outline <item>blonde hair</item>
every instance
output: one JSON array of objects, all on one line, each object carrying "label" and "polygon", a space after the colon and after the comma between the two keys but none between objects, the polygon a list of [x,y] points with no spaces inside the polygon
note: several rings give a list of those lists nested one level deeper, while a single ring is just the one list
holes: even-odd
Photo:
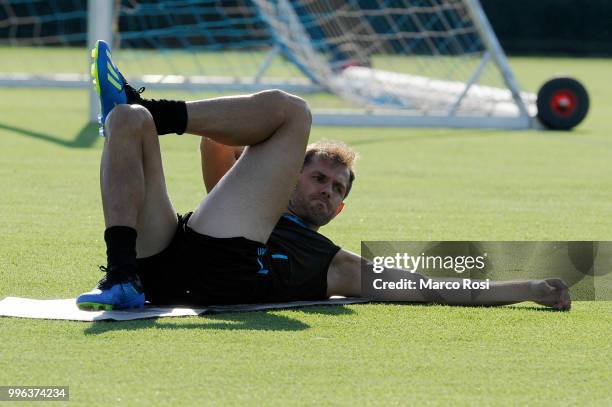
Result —
[{"label": "blonde hair", "polygon": [[349,182],[346,190],[345,197],[348,196],[355,178],[354,164],[358,158],[358,154],[345,143],[341,141],[324,139],[307,145],[303,166],[305,167],[312,162],[313,157],[322,158],[331,161],[336,164],[345,166],[349,171]]}]

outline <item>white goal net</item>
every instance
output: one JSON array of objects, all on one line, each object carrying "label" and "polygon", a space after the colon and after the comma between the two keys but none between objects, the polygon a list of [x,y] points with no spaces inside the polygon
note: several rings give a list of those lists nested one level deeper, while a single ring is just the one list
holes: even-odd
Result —
[{"label": "white goal net", "polygon": [[0,0],[0,51],[5,57],[0,59],[0,86],[88,86],[86,54],[82,50],[99,38],[112,42],[116,61],[130,82],[154,88],[226,93],[257,90],[273,87],[299,93],[328,92],[337,98],[324,109],[315,111],[315,123],[332,125],[527,128],[533,125],[535,95],[520,92],[502,50],[477,0],[237,0],[223,1],[201,0],[70,0],[46,1]]}]

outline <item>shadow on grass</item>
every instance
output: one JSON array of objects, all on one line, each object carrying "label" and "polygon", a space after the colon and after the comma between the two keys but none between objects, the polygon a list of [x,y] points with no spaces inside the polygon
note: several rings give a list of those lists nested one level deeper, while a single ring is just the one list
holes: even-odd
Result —
[{"label": "shadow on grass", "polygon": [[390,304],[395,305],[421,307],[425,308],[430,307],[442,307],[466,309],[484,309],[515,310],[538,311],[559,313],[570,312],[568,311],[558,310],[551,307],[540,306],[536,305],[523,305],[520,303],[509,305],[454,305],[432,302],[428,303],[393,301],[375,302],[374,301],[369,304],[386,305]]},{"label": "shadow on grass", "polygon": [[[143,329],[180,330],[191,330],[195,329],[210,330],[239,330],[262,331],[302,331],[308,329],[309,325],[299,320],[287,316],[274,314],[269,311],[229,313],[216,315],[204,315],[199,317],[205,321],[193,323],[191,321],[184,323],[162,322],[161,318],[131,321],[97,321],[84,330],[85,335],[92,335],[103,334],[110,331],[133,331]],[[335,306],[309,307],[294,309],[304,313],[335,316],[353,314],[354,311],[343,306]],[[172,321],[167,318],[162,321]]]},{"label": "shadow on grass", "polygon": [[550,307],[538,306],[520,306],[506,305],[508,306],[504,306],[504,308],[520,310],[525,310],[543,312],[550,312],[557,313],[572,312],[569,310],[558,310]]},{"label": "shadow on grass", "polygon": [[325,305],[323,306],[311,306],[300,308],[291,309],[291,310],[305,313],[309,314],[328,315],[332,316],[347,315],[351,315],[356,313],[352,310],[342,305]]},{"label": "shadow on grass", "polygon": [[95,144],[99,134],[98,129],[98,124],[94,123],[89,123],[83,126],[83,127],[72,141],[68,141],[53,135],[41,133],[22,128],[0,123],[0,130],[4,130],[16,133],[39,140],[69,148],[90,148]]}]

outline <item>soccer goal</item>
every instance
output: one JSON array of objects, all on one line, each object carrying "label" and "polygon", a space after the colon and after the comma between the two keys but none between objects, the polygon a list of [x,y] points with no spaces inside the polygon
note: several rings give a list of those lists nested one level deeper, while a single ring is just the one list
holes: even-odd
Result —
[{"label": "soccer goal", "polygon": [[[27,66],[16,72],[0,63],[0,86],[89,86],[84,55],[75,56],[87,44],[91,47],[98,38],[113,44],[116,62],[134,86],[215,93],[247,92],[277,87],[297,94],[327,92],[322,109],[315,105],[314,122],[320,125],[529,129],[542,126],[567,129],[576,125],[584,118],[588,109],[588,96],[583,87],[572,78],[557,78],[545,84],[539,95],[522,92],[478,0],[236,0],[224,1],[202,0],[118,0],[26,1],[0,1],[0,50],[7,55],[19,48],[22,54],[60,52],[71,64],[58,57],[47,58],[41,67]],[[97,113],[97,98],[92,93],[90,100],[92,120]]]}]

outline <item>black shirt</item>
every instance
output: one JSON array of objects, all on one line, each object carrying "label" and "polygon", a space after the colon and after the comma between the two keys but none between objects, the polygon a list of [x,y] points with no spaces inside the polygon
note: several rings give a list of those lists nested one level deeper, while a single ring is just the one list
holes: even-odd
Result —
[{"label": "black shirt", "polygon": [[292,300],[305,299],[314,299],[327,298],[327,271],[332,260],[340,248],[329,239],[308,227],[301,219],[294,215],[286,214],[280,218],[267,243],[270,252],[272,267],[279,278],[282,297],[286,295]]}]

